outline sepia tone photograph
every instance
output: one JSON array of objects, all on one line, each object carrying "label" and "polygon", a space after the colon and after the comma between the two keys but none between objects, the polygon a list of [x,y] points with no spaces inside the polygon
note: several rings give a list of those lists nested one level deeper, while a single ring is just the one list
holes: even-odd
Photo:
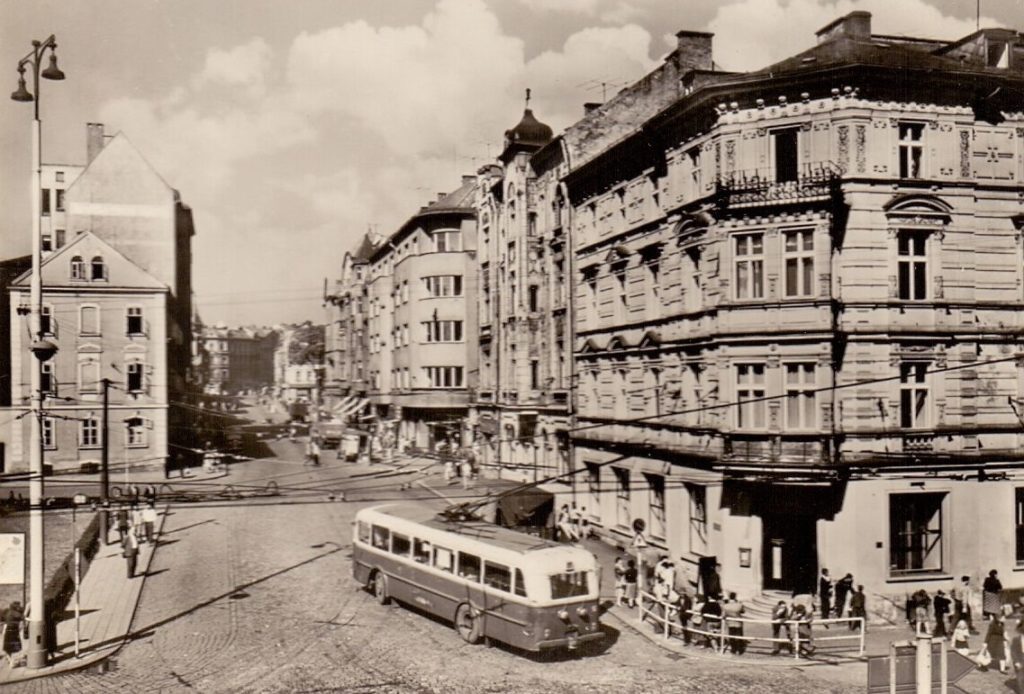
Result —
[{"label": "sepia tone photograph", "polygon": [[0,101],[0,689],[13,693],[403,693],[1024,694],[1024,0],[0,0],[0,58],[11,96]]}]

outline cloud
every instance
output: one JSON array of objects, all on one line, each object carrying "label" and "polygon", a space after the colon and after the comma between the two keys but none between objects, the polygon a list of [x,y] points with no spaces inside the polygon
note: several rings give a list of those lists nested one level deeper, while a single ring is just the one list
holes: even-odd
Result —
[{"label": "cloud", "polygon": [[[709,30],[715,33],[715,61],[728,70],[751,70],[758,69],[813,46],[816,40],[814,32],[833,20],[856,10],[865,10],[872,13],[872,32],[880,34],[905,35],[952,40],[975,31],[975,21],[945,15],[937,8],[923,0],[840,0],[831,1],[811,0],[741,0],[721,7],[709,24]],[[999,25],[998,21],[983,16],[982,25]]]},{"label": "cloud", "polygon": [[519,2],[531,10],[545,12],[572,13],[594,14],[601,3],[601,0],[519,0]]},{"label": "cloud", "polygon": [[207,54],[204,66],[197,78],[197,87],[224,85],[243,88],[252,97],[262,96],[266,91],[265,79],[272,60],[272,49],[262,38],[257,37],[247,43],[228,50],[212,49]]}]

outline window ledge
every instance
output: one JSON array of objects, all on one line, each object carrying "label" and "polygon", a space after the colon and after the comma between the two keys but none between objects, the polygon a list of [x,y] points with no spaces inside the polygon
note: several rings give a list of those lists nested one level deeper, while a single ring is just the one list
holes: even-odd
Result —
[{"label": "window ledge", "polygon": [[925,581],[943,581],[948,582],[953,581],[955,577],[951,574],[943,572],[938,572],[934,573],[924,573],[912,575],[890,576],[886,579],[886,583],[905,583]]}]

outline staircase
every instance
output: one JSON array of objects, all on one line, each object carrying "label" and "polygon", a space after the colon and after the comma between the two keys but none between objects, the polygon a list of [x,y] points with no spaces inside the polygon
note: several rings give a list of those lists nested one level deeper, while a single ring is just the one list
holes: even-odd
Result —
[{"label": "staircase", "polygon": [[788,605],[792,602],[793,598],[791,591],[765,590],[760,594],[755,596],[748,601],[744,602],[745,610],[744,616],[751,619],[760,619],[771,620],[771,615],[773,610],[780,600],[785,602]]}]

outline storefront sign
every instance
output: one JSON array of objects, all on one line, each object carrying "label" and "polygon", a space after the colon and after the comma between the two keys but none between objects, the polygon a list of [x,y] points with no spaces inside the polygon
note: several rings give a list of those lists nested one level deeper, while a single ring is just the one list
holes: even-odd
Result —
[{"label": "storefront sign", "polygon": [[25,583],[25,533],[0,533],[0,585],[16,585]]}]

